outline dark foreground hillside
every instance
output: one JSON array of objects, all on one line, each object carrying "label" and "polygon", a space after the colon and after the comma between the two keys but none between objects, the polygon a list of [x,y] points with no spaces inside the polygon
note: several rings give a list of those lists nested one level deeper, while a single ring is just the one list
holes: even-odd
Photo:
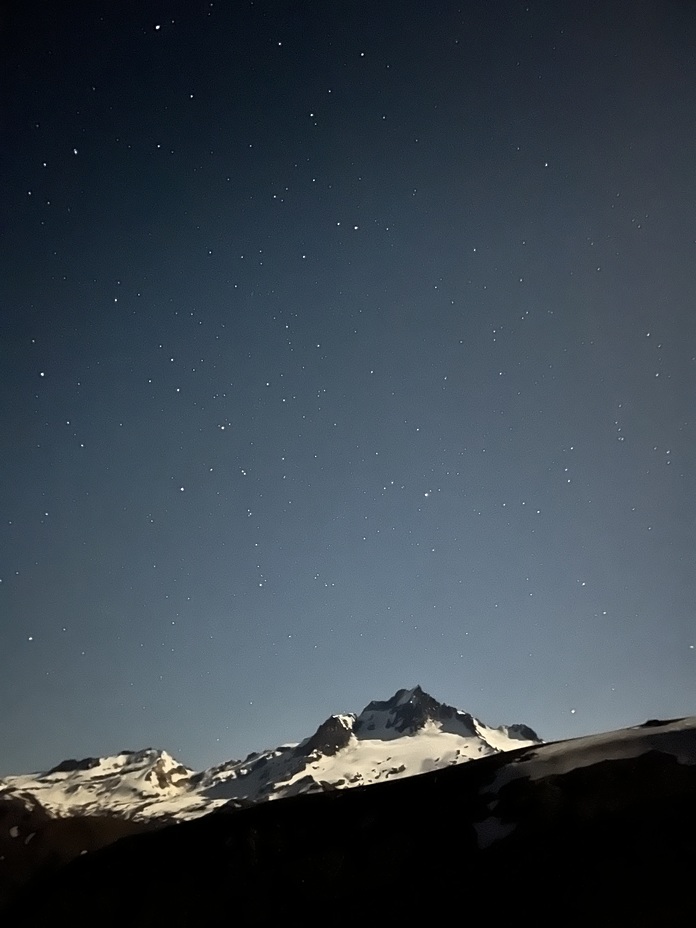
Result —
[{"label": "dark foreground hillside", "polygon": [[658,925],[690,923],[693,916],[692,881],[696,866],[696,766],[693,761],[694,730],[674,732],[671,725],[646,731],[646,745],[637,755],[603,759],[597,749],[571,765],[558,763],[559,745],[534,747],[391,783],[278,800],[247,809],[209,814],[204,818],[129,837],[78,858],[17,896],[3,923],[10,925],[97,923],[101,926],[178,925],[282,925],[287,923],[347,925],[405,924],[464,924],[468,918],[484,917],[493,925],[533,913],[533,923],[548,925]]}]

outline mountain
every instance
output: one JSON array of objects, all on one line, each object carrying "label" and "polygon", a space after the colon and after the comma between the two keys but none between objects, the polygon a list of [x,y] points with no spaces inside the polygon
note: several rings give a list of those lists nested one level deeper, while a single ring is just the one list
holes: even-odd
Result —
[{"label": "mountain", "polygon": [[150,748],[138,751],[126,750],[112,756],[65,760],[44,772],[0,778],[0,906],[36,873],[48,871],[83,853],[91,853],[125,835],[148,831],[174,822],[198,818],[216,810],[232,811],[269,800],[285,799],[294,795],[373,784],[401,779],[507,751],[540,740],[527,726],[489,727],[467,713],[441,703],[418,687],[399,690],[390,700],[370,702],[360,714],[332,715],[302,742],[253,753],[241,761],[234,759],[198,773],[164,751]]},{"label": "mountain", "polygon": [[138,820],[195,818],[229,803],[235,806],[315,791],[376,783],[417,774],[539,742],[537,735],[524,724],[491,728],[469,714],[439,702],[419,687],[399,690],[390,700],[370,702],[360,714],[332,715],[306,740],[251,754],[243,761],[232,760],[197,773],[162,750],[123,751],[114,756],[66,760],[44,773],[0,778],[0,797],[37,802],[51,816],[109,815]]},{"label": "mountain", "polygon": [[[70,924],[98,919],[100,927],[161,924],[180,926],[241,923],[255,927],[328,921],[337,926],[477,922],[505,926],[525,920],[536,926],[648,926],[691,923],[693,916],[693,873],[696,866],[696,717],[662,722],[654,720],[629,729],[548,744],[528,743],[511,752],[491,750],[474,763],[449,764],[418,776],[385,779],[372,785],[322,791],[234,809],[228,804],[209,814],[116,841],[36,879],[3,914],[7,925]],[[433,724],[444,735],[449,724],[463,740],[482,737],[476,722],[430,705],[422,692],[404,691],[385,703],[371,703],[359,717],[330,723],[303,746],[324,759],[340,756],[364,729],[389,745],[420,738]],[[17,840],[26,847],[24,833],[18,825]]]}]

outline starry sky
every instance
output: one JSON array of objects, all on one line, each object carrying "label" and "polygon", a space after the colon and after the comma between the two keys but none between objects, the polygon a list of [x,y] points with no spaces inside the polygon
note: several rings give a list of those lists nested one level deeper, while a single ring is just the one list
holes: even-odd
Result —
[{"label": "starry sky", "polygon": [[332,712],[361,710],[368,701],[414,685],[493,724],[526,722],[548,740],[696,712],[695,429],[696,361],[696,6],[678,0],[462,3],[382,0],[70,3],[10,5],[0,20],[0,237],[0,413],[0,774],[47,768],[62,759],[156,745],[198,768],[307,735]]}]

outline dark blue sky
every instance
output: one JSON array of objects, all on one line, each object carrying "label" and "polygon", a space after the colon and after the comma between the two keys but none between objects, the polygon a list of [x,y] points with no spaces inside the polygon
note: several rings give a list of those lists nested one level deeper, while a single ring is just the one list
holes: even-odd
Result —
[{"label": "dark blue sky", "polygon": [[0,774],[47,767],[63,758],[160,745],[198,767],[306,735],[331,712],[354,710],[414,683],[491,724],[524,721],[548,739],[696,712],[694,404],[696,399],[696,8],[682,2],[503,2],[492,4],[397,2],[148,2],[17,5],[0,22],[4,102],[0,118],[0,352],[2,436],[0,482]]}]

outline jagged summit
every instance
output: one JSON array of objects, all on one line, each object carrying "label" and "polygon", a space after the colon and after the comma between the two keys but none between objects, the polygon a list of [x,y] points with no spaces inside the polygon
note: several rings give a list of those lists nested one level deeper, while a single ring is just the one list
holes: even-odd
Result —
[{"label": "jagged summit", "polygon": [[346,787],[410,776],[540,742],[535,732],[524,724],[490,728],[468,713],[437,701],[418,685],[410,689],[399,689],[389,700],[373,700],[359,713],[332,714],[312,735],[301,742],[249,754],[244,761],[229,761],[197,773],[179,762],[165,751],[149,748],[139,751],[124,751],[114,756],[64,760],[44,773],[0,779],[0,796],[38,800],[53,816],[112,813],[125,818],[193,818],[230,803],[233,807],[307,792]]},{"label": "jagged summit", "polygon": [[423,729],[430,723],[440,726],[442,730],[466,737],[485,736],[485,732],[497,732],[511,739],[537,742],[541,740],[533,729],[526,725],[518,724],[491,729],[467,712],[438,701],[418,685],[410,689],[400,689],[390,699],[382,701],[376,700],[369,703],[357,718],[354,728],[356,735],[361,738],[392,738],[407,734],[414,734]]},{"label": "jagged summit", "polygon": [[466,712],[439,701],[423,690],[419,684],[410,689],[400,689],[388,700],[372,700],[357,717],[354,713],[333,715],[320,725],[313,735],[297,746],[297,752],[306,756],[315,753],[331,757],[354,741],[380,740],[385,741],[416,734],[431,724],[442,731],[468,738],[477,737],[486,739],[485,732],[495,732],[513,740],[530,741],[541,741],[535,731],[526,725],[501,726],[492,730]]},{"label": "jagged summit", "polygon": [[397,691],[391,699],[384,701],[373,701],[368,704],[358,718],[355,732],[364,737],[394,737],[405,734],[412,734],[423,729],[428,722],[438,722],[445,723],[457,719],[462,734],[472,736],[476,734],[473,719],[469,714],[439,702],[418,685],[409,690],[403,689]]}]

